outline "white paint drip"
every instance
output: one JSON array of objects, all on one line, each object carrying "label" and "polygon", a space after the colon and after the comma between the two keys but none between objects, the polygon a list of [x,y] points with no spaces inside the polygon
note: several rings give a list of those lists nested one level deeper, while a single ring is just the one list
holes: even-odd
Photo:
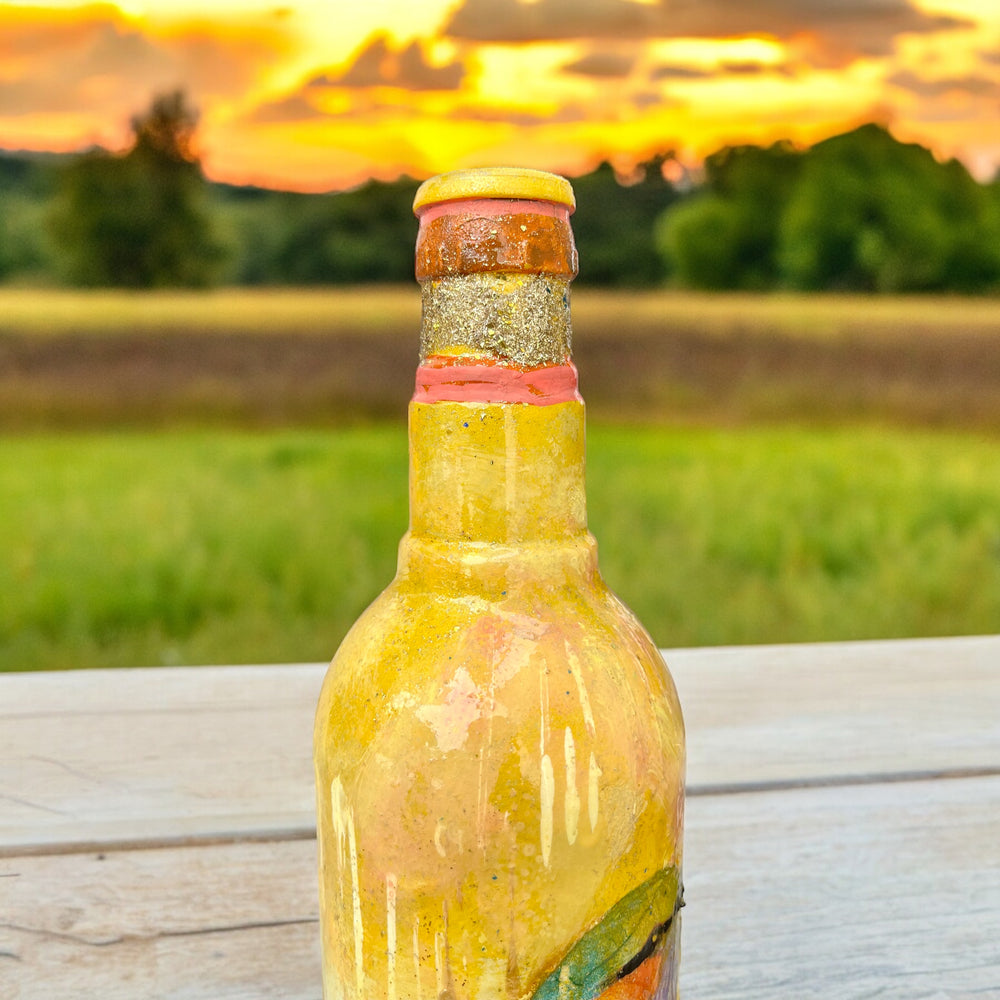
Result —
[{"label": "white paint drip", "polygon": [[560,970],[557,998],[560,1000],[571,1000],[572,995],[572,984],[570,979],[569,966],[563,965]]},{"label": "white paint drip", "polygon": [[355,830],[353,818],[353,810],[347,810],[347,829],[352,885],[353,921],[355,948],[356,1000],[364,1000],[363,934],[358,867],[358,859]]},{"label": "white paint drip", "polygon": [[[485,850],[487,841],[486,834],[486,806],[485,773],[484,774],[486,751],[480,754],[477,789],[477,820],[476,824],[477,846],[480,850]],[[492,730],[492,716],[489,726]]]},{"label": "white paint drip", "polygon": [[444,992],[445,984],[445,970],[444,966],[445,958],[445,934],[440,931],[435,934],[435,960],[436,982],[437,991],[436,995],[439,999]]},{"label": "white paint drip", "polygon": [[434,843],[437,853],[444,859],[447,855],[446,848],[444,842],[444,838],[446,831],[446,825],[443,820],[439,820],[435,828],[434,837]]},{"label": "white paint drip", "polygon": [[486,787],[486,761],[491,755],[494,736],[494,719],[497,713],[496,686],[497,653],[490,645],[490,678],[486,708],[487,726],[487,736],[485,745],[480,752],[477,797],[477,814],[476,837],[477,847],[485,853],[488,845],[487,826],[488,798]]},{"label": "white paint drip", "polygon": [[338,776],[331,781],[330,790],[330,799],[331,823],[336,842],[336,851],[338,871],[338,878],[341,906],[344,902],[344,876],[347,822],[348,807],[345,794],[341,780]]},{"label": "white paint drip", "polygon": [[590,826],[592,831],[596,828],[599,816],[599,779],[603,773],[598,764],[595,755],[591,751],[589,766],[588,797],[588,811]]},{"label": "white paint drip", "polygon": [[546,738],[548,721],[548,688],[546,671],[543,669],[539,671],[540,697],[540,734],[539,738],[540,750],[540,757],[544,758],[546,754]]},{"label": "white paint drip", "polygon": [[571,728],[566,726],[565,733],[565,744],[564,748],[566,775],[565,808],[566,839],[571,846],[577,838],[581,804],[577,784],[576,757],[575,745]]},{"label": "white paint drip", "polygon": [[568,663],[578,689],[578,695],[585,724],[587,731],[593,739],[596,735],[596,725],[588,693],[584,682],[582,669],[579,661],[566,642],[565,647]]},{"label": "white paint drip", "polygon": [[548,693],[547,672],[543,667],[539,672],[540,732],[539,739],[540,761],[540,836],[542,859],[545,867],[549,867],[553,839],[555,784],[552,761],[546,751],[546,740],[548,721]]},{"label": "white paint drip", "polygon": [[517,427],[514,412],[518,407],[508,406],[503,408],[504,412],[504,443],[506,460],[505,465],[504,485],[506,510],[514,512],[517,508],[517,488],[518,482],[517,475],[519,465],[522,459],[517,440]]},{"label": "white paint drip", "polygon": [[540,799],[540,838],[543,864],[549,868],[553,837],[555,785],[552,761],[546,753],[541,760]]},{"label": "white paint drip", "polygon": [[419,938],[419,917],[414,918],[412,942],[413,948],[413,958],[415,982],[416,986],[415,993],[416,1000],[423,1000],[422,995],[421,978],[420,974],[421,968]]},{"label": "white paint drip", "polygon": [[387,939],[387,1000],[396,1000],[396,952],[397,948],[396,931],[396,917],[397,879],[394,873],[387,873],[386,878]]}]

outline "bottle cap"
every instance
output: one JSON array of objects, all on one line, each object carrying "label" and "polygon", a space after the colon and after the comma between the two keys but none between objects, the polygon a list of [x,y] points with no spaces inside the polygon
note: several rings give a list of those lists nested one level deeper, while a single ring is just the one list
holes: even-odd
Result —
[{"label": "bottle cap", "polygon": [[561,176],[543,171],[516,167],[493,167],[454,171],[430,178],[418,187],[413,206],[415,214],[431,205],[454,200],[481,199],[516,199],[544,201],[566,206],[572,211],[576,204],[571,184]]}]

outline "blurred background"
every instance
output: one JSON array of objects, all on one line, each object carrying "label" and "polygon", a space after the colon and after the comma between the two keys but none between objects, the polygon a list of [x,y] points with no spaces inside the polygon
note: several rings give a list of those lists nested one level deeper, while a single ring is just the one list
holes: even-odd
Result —
[{"label": "blurred background", "polygon": [[573,222],[582,264],[574,293],[574,350],[589,411],[588,500],[605,576],[664,647],[997,632],[1000,628],[1000,7],[985,0],[860,0],[856,3],[629,0],[372,0],[364,5],[314,0],[258,8],[225,0],[94,3],[0,3],[0,670],[324,660],[394,571],[396,543],[407,526],[405,417],[417,352],[420,294],[413,281],[413,195],[421,179],[450,168],[515,163],[570,176],[579,202]]}]

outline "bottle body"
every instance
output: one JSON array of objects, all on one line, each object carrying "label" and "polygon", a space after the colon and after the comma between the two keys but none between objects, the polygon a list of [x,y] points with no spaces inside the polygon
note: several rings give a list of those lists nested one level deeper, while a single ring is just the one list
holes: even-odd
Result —
[{"label": "bottle body", "polygon": [[677,695],[652,640],[601,580],[584,512],[584,403],[541,369],[491,357],[470,390],[468,344],[438,365],[450,387],[440,391],[428,373],[410,405],[411,524],[401,542],[398,575],[348,634],[330,667],[319,701],[315,733],[324,995],[333,998],[496,1000],[673,997],[675,993],[683,808],[684,738]]}]

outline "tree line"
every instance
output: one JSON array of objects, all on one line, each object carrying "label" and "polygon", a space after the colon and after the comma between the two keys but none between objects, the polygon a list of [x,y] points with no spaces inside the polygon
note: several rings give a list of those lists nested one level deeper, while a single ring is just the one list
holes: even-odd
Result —
[{"label": "tree line", "polygon": [[[866,125],[803,150],[786,143],[726,147],[708,157],[698,183],[670,184],[663,174],[668,155],[654,157],[623,184],[608,163],[572,180],[579,204],[573,223],[581,260],[580,284],[628,287],[671,285],[704,289],[983,292],[1000,292],[1000,180],[979,184],[958,161],[939,162],[926,147],[898,142],[884,127]],[[406,177],[390,183],[371,181],[345,193],[307,194],[213,183],[205,179],[195,149],[197,115],[181,92],[160,95],[131,122],[131,144],[123,154],[97,149],[75,156],[0,154],[0,283],[142,288],[229,285],[305,285],[411,281],[416,224],[410,207],[419,181]]]}]

